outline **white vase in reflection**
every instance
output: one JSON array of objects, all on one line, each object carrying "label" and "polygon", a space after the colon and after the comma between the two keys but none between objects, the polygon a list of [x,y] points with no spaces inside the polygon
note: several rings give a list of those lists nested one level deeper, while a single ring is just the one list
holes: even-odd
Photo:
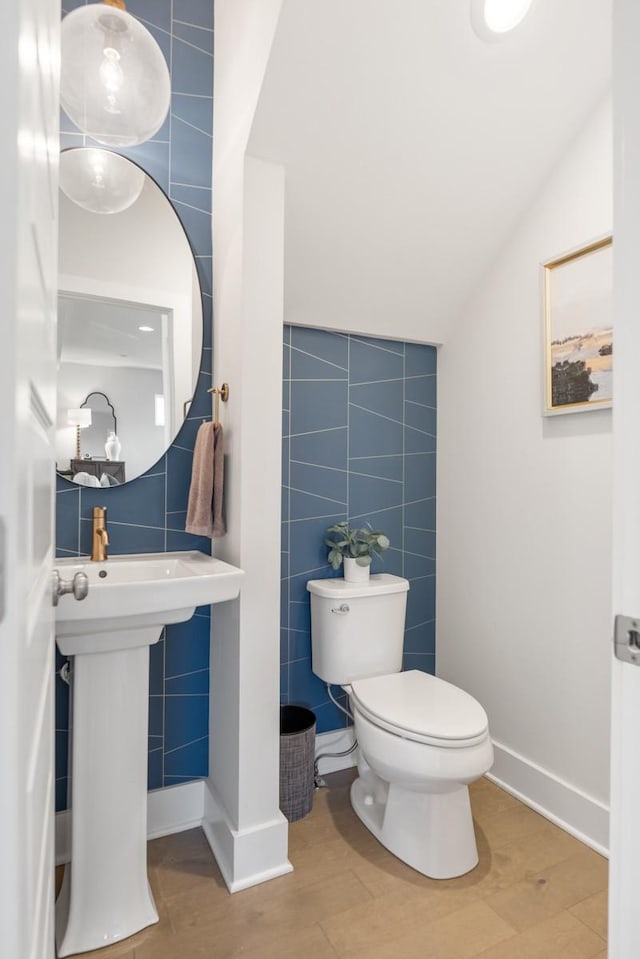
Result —
[{"label": "white vase in reflection", "polygon": [[107,460],[114,461],[120,461],[121,444],[115,432],[113,431],[109,431],[105,445],[105,451]]}]

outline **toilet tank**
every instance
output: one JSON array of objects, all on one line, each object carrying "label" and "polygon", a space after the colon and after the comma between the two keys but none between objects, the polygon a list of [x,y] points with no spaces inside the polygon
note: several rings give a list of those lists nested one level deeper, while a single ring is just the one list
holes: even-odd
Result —
[{"label": "toilet tank", "polygon": [[346,685],[357,679],[401,671],[408,581],[390,574],[371,575],[367,583],[350,583],[341,578],[334,578],[309,581],[306,586],[311,595],[312,671],[328,684]]}]

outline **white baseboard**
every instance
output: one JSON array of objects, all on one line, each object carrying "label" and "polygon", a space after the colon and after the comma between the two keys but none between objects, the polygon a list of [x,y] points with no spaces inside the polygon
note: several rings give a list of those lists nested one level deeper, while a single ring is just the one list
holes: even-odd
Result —
[{"label": "white baseboard", "polygon": [[230,821],[223,804],[210,782],[206,782],[204,791],[205,801],[202,827],[229,891],[234,893],[292,871],[293,867],[287,857],[288,845],[288,822],[279,810],[274,819],[260,823],[248,829],[235,829]]},{"label": "white baseboard", "polygon": [[[352,726],[343,729],[317,734],[315,742],[315,753],[316,757],[323,753],[335,753],[344,752],[354,744],[354,730]],[[357,754],[355,750],[351,753],[342,757],[327,757],[319,761],[318,766],[319,773],[323,775],[356,766]]]},{"label": "white baseboard", "polygon": [[[153,839],[201,826],[204,812],[204,780],[198,780],[148,792],[147,821],[147,839]],[[71,809],[55,815],[55,858],[57,866],[70,861],[71,841]]]},{"label": "white baseboard", "polygon": [[609,814],[608,806],[503,745],[494,741],[495,762],[487,778],[602,855],[608,856]]}]

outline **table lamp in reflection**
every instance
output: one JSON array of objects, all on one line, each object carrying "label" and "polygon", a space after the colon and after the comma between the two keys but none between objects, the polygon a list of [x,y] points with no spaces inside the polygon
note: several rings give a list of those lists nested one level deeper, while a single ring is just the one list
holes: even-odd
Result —
[{"label": "table lamp in reflection", "polygon": [[76,408],[67,410],[67,420],[68,424],[76,427],[76,459],[81,459],[81,430],[91,425],[91,408]]}]

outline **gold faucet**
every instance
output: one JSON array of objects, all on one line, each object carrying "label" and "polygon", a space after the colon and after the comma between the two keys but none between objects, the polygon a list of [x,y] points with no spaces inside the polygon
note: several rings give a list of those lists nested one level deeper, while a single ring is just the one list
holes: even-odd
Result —
[{"label": "gold faucet", "polygon": [[109,538],[107,530],[107,511],[106,507],[93,507],[93,525],[92,546],[91,561],[103,561],[107,559],[107,547],[109,543]]}]

